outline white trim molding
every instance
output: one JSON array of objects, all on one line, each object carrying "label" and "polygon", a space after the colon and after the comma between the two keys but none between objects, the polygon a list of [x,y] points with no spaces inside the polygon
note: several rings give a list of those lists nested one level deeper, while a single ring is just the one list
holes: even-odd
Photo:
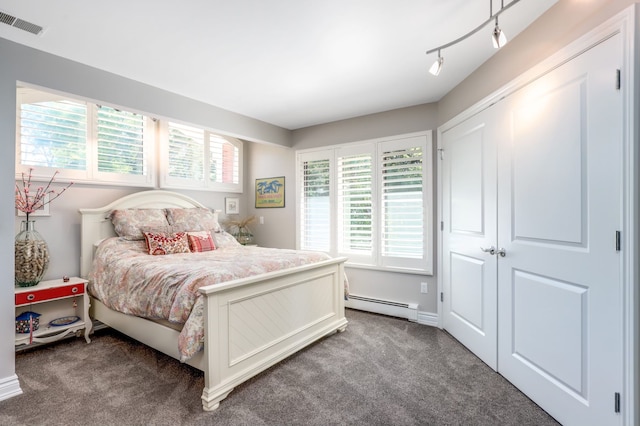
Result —
[{"label": "white trim molding", "polygon": [[18,376],[14,374],[5,378],[0,379],[0,401],[8,399],[19,395],[23,393],[20,387]]}]

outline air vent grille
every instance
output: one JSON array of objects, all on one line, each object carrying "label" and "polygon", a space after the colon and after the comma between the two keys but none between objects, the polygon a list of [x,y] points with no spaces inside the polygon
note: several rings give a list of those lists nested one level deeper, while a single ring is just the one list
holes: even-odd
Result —
[{"label": "air vent grille", "polygon": [[0,22],[31,33],[35,35],[39,35],[43,31],[43,27],[21,19],[0,11]]}]

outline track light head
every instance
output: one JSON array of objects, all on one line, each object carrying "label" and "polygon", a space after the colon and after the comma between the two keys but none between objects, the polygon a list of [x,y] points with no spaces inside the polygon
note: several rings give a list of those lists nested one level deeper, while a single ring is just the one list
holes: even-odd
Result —
[{"label": "track light head", "polygon": [[444,58],[440,56],[440,51],[438,51],[438,56],[437,60],[433,63],[429,70],[430,73],[435,76],[438,76],[442,68]]},{"label": "track light head", "polygon": [[507,39],[505,34],[500,28],[498,24],[498,18],[496,17],[495,25],[492,36],[492,40],[494,48],[498,49],[502,47],[507,43]]}]

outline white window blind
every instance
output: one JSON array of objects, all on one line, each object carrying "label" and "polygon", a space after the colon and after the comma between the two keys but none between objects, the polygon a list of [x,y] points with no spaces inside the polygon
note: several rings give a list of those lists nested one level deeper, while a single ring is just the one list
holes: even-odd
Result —
[{"label": "white window blind", "polygon": [[[431,273],[433,266],[432,218],[430,212],[433,207],[432,180],[431,132],[337,146],[297,153],[299,195],[298,226],[298,247],[302,249],[322,250],[337,255],[348,256],[348,265],[420,273]],[[332,165],[335,157],[335,171]]]},{"label": "white window blind", "polygon": [[161,186],[165,188],[174,188],[216,190],[232,192],[242,192],[241,168],[242,160],[242,143],[236,139],[220,135],[198,127],[174,122],[162,123],[163,132],[166,136],[160,140],[163,141],[162,156]]},{"label": "white window blind", "polygon": [[144,175],[146,171],[144,148],[144,140],[148,118],[142,115],[105,106],[98,106],[97,115],[98,155],[98,172]]},{"label": "white window blind", "polygon": [[383,221],[381,232],[381,251],[382,261],[385,266],[408,267],[420,268],[420,262],[425,258],[425,203],[423,192],[425,188],[424,169],[424,153],[425,147],[423,138],[413,138],[404,140],[384,142],[379,145],[379,158],[381,174],[381,202]]},{"label": "white window blind", "polygon": [[19,152],[22,165],[40,167],[80,170],[84,171],[87,167],[87,108],[85,104],[66,100],[54,100],[39,102],[24,101],[20,103]]},{"label": "white window blind", "polygon": [[298,179],[300,191],[298,200],[299,204],[299,249],[306,250],[330,251],[331,213],[331,158],[312,154],[302,155],[298,160]]},{"label": "white window blind", "polygon": [[20,87],[17,92],[18,110],[16,170],[18,175],[33,167],[33,178],[49,178],[55,169],[59,171],[58,180],[69,180],[101,183],[116,182],[126,185],[152,186],[156,180],[152,160],[154,140],[154,125],[151,119],[139,114],[72,98],[65,95],[48,92],[34,88]]},{"label": "white window blind", "polygon": [[[375,194],[373,187],[373,146],[364,146],[365,152],[355,154],[353,149],[339,149],[337,162],[338,196],[338,252],[349,257],[351,262],[371,264],[373,260],[373,223],[374,205],[373,198]],[[356,151],[363,150],[359,147]]]}]

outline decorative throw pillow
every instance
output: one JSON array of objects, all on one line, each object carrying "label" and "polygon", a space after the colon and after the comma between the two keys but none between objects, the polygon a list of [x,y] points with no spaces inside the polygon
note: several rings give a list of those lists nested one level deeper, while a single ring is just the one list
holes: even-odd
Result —
[{"label": "decorative throw pillow", "polygon": [[145,232],[144,234],[148,251],[152,255],[164,255],[182,253],[190,253],[188,240],[187,238],[187,234],[183,232],[170,233],[170,234],[159,232]]},{"label": "decorative throw pillow", "polygon": [[217,249],[215,243],[211,235],[210,231],[199,231],[195,232],[187,232],[190,250],[193,252],[203,252]]},{"label": "decorative throw pillow", "polygon": [[215,235],[216,247],[219,248],[233,247],[242,245],[232,235],[225,231],[221,231],[220,233],[216,233]]},{"label": "decorative throw pillow", "polygon": [[162,228],[169,225],[165,213],[164,209],[124,209],[120,210],[113,210],[109,216],[114,226],[114,229],[117,235],[128,240],[142,240],[145,238],[142,231],[142,227],[158,228]]},{"label": "decorative throw pillow", "polygon": [[218,222],[217,213],[205,208],[166,208],[166,213],[169,224],[173,226],[175,231],[183,231],[187,232],[198,231],[203,231],[220,232],[222,229]]}]

